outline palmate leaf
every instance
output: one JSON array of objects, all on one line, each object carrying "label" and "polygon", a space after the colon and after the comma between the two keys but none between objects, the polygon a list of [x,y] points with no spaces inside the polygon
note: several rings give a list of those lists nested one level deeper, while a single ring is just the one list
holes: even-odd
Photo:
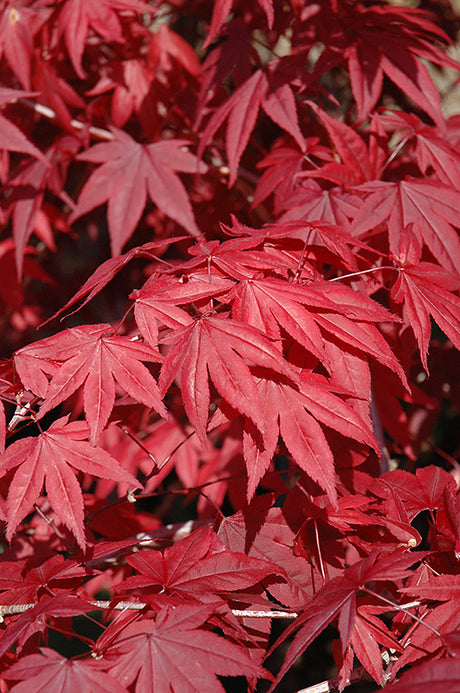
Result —
[{"label": "palmate leaf", "polygon": [[214,297],[232,287],[231,282],[211,273],[206,281],[198,276],[189,276],[187,282],[181,282],[176,278],[169,276],[153,277],[138,291],[134,291],[129,297],[135,299],[134,314],[139,330],[148,343],[155,347],[158,343],[158,322],[172,329],[191,324],[193,320],[189,314],[178,306],[194,303],[203,299]]},{"label": "palmate leaf", "polygon": [[[194,532],[188,537],[167,548],[163,554],[156,550],[139,552],[126,558],[127,563],[136,570],[137,574],[121,582],[117,589],[119,593],[134,590],[150,588],[185,598],[210,601],[210,595],[239,590],[252,586],[272,574],[283,574],[282,568],[268,561],[250,557],[244,554],[226,550],[217,539],[210,528],[203,528]],[[213,547],[212,542],[218,545]]]},{"label": "palmate leaf", "polygon": [[206,172],[206,166],[193,154],[185,149],[189,143],[185,140],[170,139],[144,145],[140,144],[122,130],[113,129],[114,137],[113,142],[96,144],[86,152],[79,155],[80,160],[101,164],[91,175],[82,190],[75,209],[71,217],[71,222],[108,201],[108,222],[112,255],[118,255],[133,232],[143,212],[148,196],[166,216],[170,217],[194,236],[199,237],[201,233],[196,224],[188,193],[176,172],[182,172],[195,174]]},{"label": "palmate leaf", "polygon": [[[110,324],[84,326],[67,330],[23,348],[15,354],[15,366],[25,386],[37,395],[46,398],[39,411],[41,417],[84,385],[83,403],[90,431],[90,442],[95,445],[107,422],[115,402],[115,382],[135,400],[155,409],[162,416],[166,417],[166,410],[160,396],[156,381],[141,361],[162,361],[160,354],[152,348],[136,340],[114,334]],[[49,375],[53,376],[48,387],[46,380]]]},{"label": "palmate leaf", "polygon": [[93,29],[98,35],[109,41],[124,43],[119,13],[126,12],[132,14],[151,13],[152,9],[148,4],[138,0],[63,0],[60,5],[57,21],[57,35],[59,39],[63,35],[72,65],[80,79],[84,79],[86,76],[81,63],[89,30]]},{"label": "palmate leaf", "polygon": [[263,109],[270,119],[294,138],[301,150],[305,148],[305,140],[299,128],[295,98],[286,75],[283,71],[283,60],[272,61],[266,70],[259,69],[248,79],[218,108],[214,112],[202,133],[198,153],[200,157],[222,124],[227,120],[226,146],[230,172],[229,185],[233,185],[236,181],[238,165],[242,155],[247,145],[258,116],[259,108]]},{"label": "palmate leaf", "polygon": [[401,267],[398,278],[391,290],[391,297],[398,303],[403,303],[404,311],[416,337],[423,366],[428,373],[427,357],[431,335],[430,315],[458,350],[460,347],[460,299],[452,290],[459,288],[460,282],[458,278],[434,264],[420,261],[417,265],[408,265]]},{"label": "palmate leaf", "polygon": [[248,473],[248,499],[251,499],[261,478],[267,470],[273,456],[280,435],[297,465],[302,469],[325,490],[333,504],[337,504],[337,494],[334,477],[334,459],[320,423],[358,441],[377,448],[377,444],[372,433],[352,408],[331,392],[325,380],[306,373],[301,376],[298,387],[281,381],[276,382],[262,378],[257,382],[261,401],[264,403],[263,437],[255,428],[251,421],[247,421],[243,436],[244,455]]},{"label": "palmate leaf", "polygon": [[180,383],[185,410],[201,442],[206,446],[206,432],[209,412],[210,396],[208,373],[214,385],[222,396],[233,408],[249,417],[259,429],[264,430],[262,407],[255,381],[246,362],[262,366],[295,380],[297,376],[295,369],[284,359],[282,355],[260,331],[242,322],[220,315],[201,318],[169,335],[167,341],[172,345],[165,358],[160,374],[159,383],[161,392],[165,394],[174,378],[181,372]]},{"label": "palmate leaf", "polygon": [[78,691],[91,690],[92,693],[105,693],[109,690],[114,693],[127,693],[127,689],[111,676],[101,670],[101,666],[94,659],[82,660],[67,659],[54,650],[47,648],[41,648],[40,654],[27,655],[15,663],[8,671],[6,676],[9,681],[23,681],[9,689],[17,693],[26,693],[32,689],[37,693],[45,693],[51,690],[58,690],[62,693],[74,693]]},{"label": "palmate leaf", "polygon": [[48,498],[57,515],[64,525],[70,529],[83,549],[86,543],[83,524],[84,516],[82,491],[75,474],[75,469],[98,477],[114,479],[126,482],[136,487],[141,486],[134,477],[123,469],[111,455],[102,449],[94,447],[85,440],[89,432],[86,423],[77,421],[68,423],[68,416],[57,420],[48,429],[37,437],[28,437],[15,442],[0,457],[0,478],[11,469],[17,468],[9,488],[7,505],[8,515],[7,539],[11,540],[13,533],[21,521],[31,510],[42,491],[43,483],[45,483]]},{"label": "palmate leaf", "polygon": [[295,661],[324,629],[340,614],[345,614],[345,618],[339,616],[338,626],[343,647],[346,648],[352,637],[356,624],[356,595],[367,582],[397,581],[409,575],[409,568],[425,556],[424,552],[408,554],[401,551],[396,551],[390,554],[375,552],[363,560],[359,561],[346,570],[344,575],[330,580],[320,589],[302,611],[299,616],[283,633],[273,645],[272,650],[298,630],[291,643],[280,671],[268,693],[271,693]]},{"label": "palmate leaf", "polygon": [[456,274],[460,265],[460,241],[454,226],[459,226],[458,210],[460,205],[460,191],[428,179],[407,179],[394,182],[375,181],[360,186],[356,189],[368,193],[366,200],[353,221],[353,233],[359,236],[387,219],[390,251],[397,256],[399,252],[400,238],[406,226],[413,224],[412,232],[427,245],[433,255],[445,269]]},{"label": "palmate leaf", "polygon": [[340,2],[340,13],[335,5],[333,14],[318,15],[320,22],[334,24],[334,30],[329,27],[324,37],[326,46],[316,66],[314,75],[320,75],[343,62],[347,62],[353,94],[358,108],[358,121],[363,122],[375,106],[381,94],[384,74],[443,128],[444,122],[439,94],[422,59],[458,70],[458,63],[444,53],[434,43],[449,43],[449,38],[432,20],[432,15],[414,8],[373,5],[369,7],[356,3],[346,6]]},{"label": "palmate leaf", "polygon": [[123,685],[129,686],[135,682],[134,693],[181,693],[186,690],[192,693],[223,693],[223,687],[215,675],[234,676],[245,676],[270,678],[269,674],[251,660],[246,650],[230,641],[202,628],[214,609],[202,604],[185,604],[172,607],[168,605],[160,610],[155,620],[145,619],[128,625],[115,639],[104,654],[109,674]]},{"label": "palmate leaf", "polygon": [[20,652],[22,648],[33,635],[44,634],[47,627],[47,621],[49,617],[66,619],[89,612],[93,607],[87,602],[71,594],[64,594],[56,596],[42,598],[40,602],[19,615],[15,622],[10,624],[7,629],[2,631],[0,638],[0,658],[8,651],[13,644],[17,644],[16,653]]}]

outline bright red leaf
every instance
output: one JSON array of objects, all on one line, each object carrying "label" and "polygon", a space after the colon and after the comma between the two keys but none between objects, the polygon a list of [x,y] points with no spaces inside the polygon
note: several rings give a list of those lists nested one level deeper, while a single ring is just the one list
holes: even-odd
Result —
[{"label": "bright red leaf", "polygon": [[[194,174],[206,172],[206,167],[186,148],[189,143],[185,140],[170,139],[144,145],[140,144],[123,131],[114,129],[114,138],[112,142],[98,144],[79,156],[80,160],[101,164],[91,175],[81,192],[75,209],[71,217],[72,221],[108,201],[108,222],[113,256],[119,255],[123,247],[132,234],[139,221],[147,201],[147,196],[156,204],[161,211],[184,228],[193,236],[200,236],[201,232],[196,225],[190,200],[185,188],[176,172]],[[129,170],[129,177],[125,174]]]},{"label": "bright red leaf", "polygon": [[23,682],[14,685],[10,690],[16,693],[25,693],[30,690],[30,685],[38,693],[43,693],[53,689],[68,693],[73,693],[77,690],[90,690],[95,693],[104,693],[108,690],[118,693],[126,693],[127,689],[115,679],[101,670],[100,665],[93,660],[75,660],[67,659],[54,650],[42,647],[39,654],[28,655],[22,658],[7,671],[7,680]]},{"label": "bright red leaf", "polygon": [[[157,351],[135,339],[114,335],[110,325],[88,325],[81,328],[74,328],[24,348],[15,354],[15,366],[25,386],[46,399],[40,410],[40,418],[84,385],[83,402],[90,431],[90,442],[95,445],[108,420],[115,400],[115,382],[135,400],[153,408],[166,418],[166,410],[162,402],[156,381],[141,361],[161,361],[161,357]],[[47,374],[52,376],[48,387],[45,383]]]},{"label": "bright red leaf", "polygon": [[181,388],[184,405],[190,421],[194,427],[200,440],[206,445],[206,432],[209,412],[210,394],[208,379],[208,373],[217,390],[232,407],[252,420],[260,430],[264,429],[262,406],[257,389],[255,380],[245,360],[285,375],[296,380],[296,372],[271,343],[260,331],[244,323],[221,316],[201,318],[190,325],[175,331],[168,337],[168,343],[172,345],[167,354],[161,370],[159,382],[162,393],[166,392],[177,373],[181,372]]},{"label": "bright red leaf", "polygon": [[68,417],[64,417],[52,423],[48,430],[36,437],[27,437],[12,444],[0,457],[0,477],[5,475],[9,470],[17,468],[10,486],[8,496],[8,526],[6,535],[9,542],[20,522],[31,510],[41,493],[45,482],[47,496],[57,515],[64,525],[72,531],[81,547],[85,547],[83,499],[80,484],[76,478],[75,469],[98,477],[115,479],[126,482],[135,487],[141,486],[132,475],[124,471],[117,461],[104,450],[92,446],[85,440],[89,432],[85,422],[68,422]]},{"label": "bright red leaf", "polygon": [[213,606],[183,604],[172,608],[168,606],[160,611],[155,620],[147,619],[128,625],[115,639],[104,655],[110,675],[122,684],[128,686],[135,682],[136,693],[179,691],[208,691],[212,693],[221,693],[222,687],[215,674],[227,676],[251,676],[269,678],[269,673],[253,663],[243,648],[202,628],[212,611]]}]

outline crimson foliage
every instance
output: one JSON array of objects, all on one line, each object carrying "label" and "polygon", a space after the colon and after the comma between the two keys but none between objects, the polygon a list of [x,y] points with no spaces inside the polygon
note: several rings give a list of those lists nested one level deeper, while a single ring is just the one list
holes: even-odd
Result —
[{"label": "crimson foliage", "polygon": [[[448,51],[457,20],[448,0],[416,6],[360,0],[170,0],[1,0],[0,175],[2,179],[0,261],[1,332],[4,346],[0,377],[0,514],[5,526],[0,582],[1,691],[219,692],[237,675],[242,690],[284,690],[283,676],[327,627],[335,628],[334,655],[339,689],[364,676],[396,693],[418,693],[422,684],[439,693],[458,690],[460,517],[459,472],[454,437],[460,402],[458,389],[460,225],[460,114],[445,118],[438,86],[459,67]],[[285,653],[273,676],[264,660],[285,641]],[[285,618],[277,641],[270,633],[274,618]],[[312,683],[297,664],[298,685]]]}]

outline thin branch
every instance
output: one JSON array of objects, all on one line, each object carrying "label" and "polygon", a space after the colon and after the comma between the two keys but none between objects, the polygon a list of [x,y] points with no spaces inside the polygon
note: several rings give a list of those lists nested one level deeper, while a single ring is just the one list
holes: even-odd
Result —
[{"label": "thin branch", "polygon": [[[241,610],[233,609],[232,614],[237,617],[244,618],[250,617],[255,618],[260,618],[293,619],[297,618],[298,613],[278,610]],[[96,609],[106,610],[110,609],[119,611],[128,610],[143,610],[148,604],[141,602],[131,602],[123,601],[113,604],[108,600],[95,600],[88,602]],[[3,622],[4,616],[9,615],[21,614],[37,605],[33,603],[23,604],[0,605],[0,623]]]},{"label": "thin branch", "polygon": [[[86,129],[93,136],[107,141],[111,141],[114,139],[114,135],[110,131],[100,128],[92,126],[88,126],[87,124],[72,118],[70,123],[73,128],[80,131]],[[29,99],[24,98],[20,98],[16,100],[22,104],[27,106],[35,111],[35,112],[49,120],[56,120],[58,115],[50,108],[42,104],[35,103]]]}]

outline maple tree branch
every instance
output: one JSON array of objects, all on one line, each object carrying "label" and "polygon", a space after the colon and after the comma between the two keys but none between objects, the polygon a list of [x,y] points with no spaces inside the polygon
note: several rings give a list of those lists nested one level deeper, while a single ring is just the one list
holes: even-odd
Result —
[{"label": "maple tree branch", "polygon": [[[232,614],[237,617],[244,618],[250,617],[258,618],[294,619],[298,617],[299,613],[277,610],[242,610],[232,609]],[[108,600],[96,600],[88,602],[97,609],[106,610],[110,609],[115,610],[142,610],[149,604],[141,602],[131,602],[123,601],[113,604]],[[2,623],[4,616],[20,614],[36,606],[35,603],[0,605],[0,623]]]},{"label": "maple tree branch", "polygon": [[[108,141],[112,141],[114,139],[114,135],[110,131],[93,126],[88,126],[84,123],[73,118],[70,122],[73,128],[80,131],[87,128],[88,132],[95,137]],[[49,120],[57,120],[57,115],[51,108],[39,103],[35,103],[29,99],[24,98],[20,98],[16,101],[27,106],[35,111],[35,112]]]}]

